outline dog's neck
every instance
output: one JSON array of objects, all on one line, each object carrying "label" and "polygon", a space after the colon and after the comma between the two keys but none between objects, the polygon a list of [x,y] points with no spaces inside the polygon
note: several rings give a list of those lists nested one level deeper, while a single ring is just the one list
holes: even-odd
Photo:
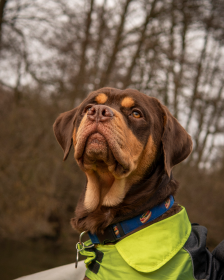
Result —
[{"label": "dog's neck", "polygon": [[79,232],[84,231],[89,231],[93,233],[102,232],[108,225],[122,221],[133,217],[144,212],[145,211],[150,209],[164,201],[168,197],[175,194],[178,187],[178,183],[174,179],[168,178],[164,171],[163,166],[159,165],[152,173],[150,171],[150,176],[145,178],[137,184],[132,186],[130,190],[127,194],[122,203],[114,207],[107,207],[103,206],[99,207],[94,211],[89,213],[85,208],[83,202],[85,193],[82,194],[79,200],[75,213],[75,218],[72,219],[71,223],[74,228]]}]

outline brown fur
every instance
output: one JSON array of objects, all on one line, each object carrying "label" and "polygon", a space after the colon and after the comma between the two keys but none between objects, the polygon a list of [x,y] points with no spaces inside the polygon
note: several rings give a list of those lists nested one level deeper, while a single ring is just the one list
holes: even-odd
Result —
[{"label": "brown fur", "polygon": [[[179,184],[171,176],[172,167],[186,158],[192,150],[192,142],[190,136],[164,106],[155,98],[149,97],[135,90],[128,89],[123,91],[111,88],[104,88],[90,94],[79,107],[60,115],[54,125],[55,135],[64,152],[64,159],[66,159],[73,141],[75,152],[75,158],[87,177],[87,186],[81,195],[75,211],[75,216],[70,223],[78,232],[87,231],[94,233],[102,233],[108,225],[127,219],[142,213],[164,201],[171,195],[175,195]],[[175,203],[173,207],[163,215],[149,224],[142,226],[144,227],[173,215],[180,211],[180,207]],[[134,118],[132,114],[133,110],[138,112],[141,118]]]}]

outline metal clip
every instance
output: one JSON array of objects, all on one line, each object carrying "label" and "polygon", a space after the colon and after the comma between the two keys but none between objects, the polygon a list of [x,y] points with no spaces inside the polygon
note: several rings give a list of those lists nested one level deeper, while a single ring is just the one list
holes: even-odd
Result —
[{"label": "metal clip", "polygon": [[[86,245],[81,241],[83,240],[81,240],[83,235],[88,232],[86,231],[84,231],[80,234],[79,239],[79,240],[76,245],[77,254],[76,255],[76,259],[75,268],[77,268],[78,264],[79,256],[79,252],[85,249],[86,248],[90,248],[94,246],[94,244],[88,246],[84,246]],[[78,249],[78,245],[81,245],[82,246],[81,249]]]}]

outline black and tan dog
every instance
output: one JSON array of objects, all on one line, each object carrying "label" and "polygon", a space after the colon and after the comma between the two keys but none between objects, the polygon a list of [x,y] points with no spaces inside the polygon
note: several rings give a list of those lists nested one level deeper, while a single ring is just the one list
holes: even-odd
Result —
[{"label": "black and tan dog", "polygon": [[[165,107],[156,98],[150,97],[133,89],[120,90],[112,88],[103,88],[91,93],[77,108],[61,114],[54,123],[54,132],[57,139],[64,151],[64,160],[66,159],[73,143],[75,160],[87,176],[87,185],[78,203],[72,225],[78,232],[87,231],[103,236],[104,232],[108,226],[134,217],[162,203],[177,191],[178,184],[172,177],[171,171],[174,166],[184,160],[192,152],[192,143],[191,138],[184,129]],[[200,248],[195,245],[195,228],[188,239],[189,246],[200,253],[200,261],[193,264],[194,274],[192,279],[221,279],[223,271],[217,259],[204,248]],[[149,223],[143,225],[135,231],[143,230],[142,229],[179,213],[183,208],[175,203],[166,213]],[[216,266],[216,272],[213,271],[213,262]],[[200,227],[202,234],[206,235]],[[107,279],[116,279],[112,277]]]}]

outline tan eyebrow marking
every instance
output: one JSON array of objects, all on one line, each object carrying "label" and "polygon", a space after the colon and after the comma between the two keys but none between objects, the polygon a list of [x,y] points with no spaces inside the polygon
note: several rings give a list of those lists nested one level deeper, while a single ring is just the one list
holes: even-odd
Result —
[{"label": "tan eyebrow marking", "polygon": [[98,104],[100,104],[98,103],[103,104],[107,101],[108,97],[106,94],[102,93],[101,93],[97,96],[96,96],[95,100]]},{"label": "tan eyebrow marking", "polygon": [[135,103],[133,99],[130,97],[126,97],[122,100],[121,105],[121,106],[130,108],[130,107],[134,106],[134,102]]}]

